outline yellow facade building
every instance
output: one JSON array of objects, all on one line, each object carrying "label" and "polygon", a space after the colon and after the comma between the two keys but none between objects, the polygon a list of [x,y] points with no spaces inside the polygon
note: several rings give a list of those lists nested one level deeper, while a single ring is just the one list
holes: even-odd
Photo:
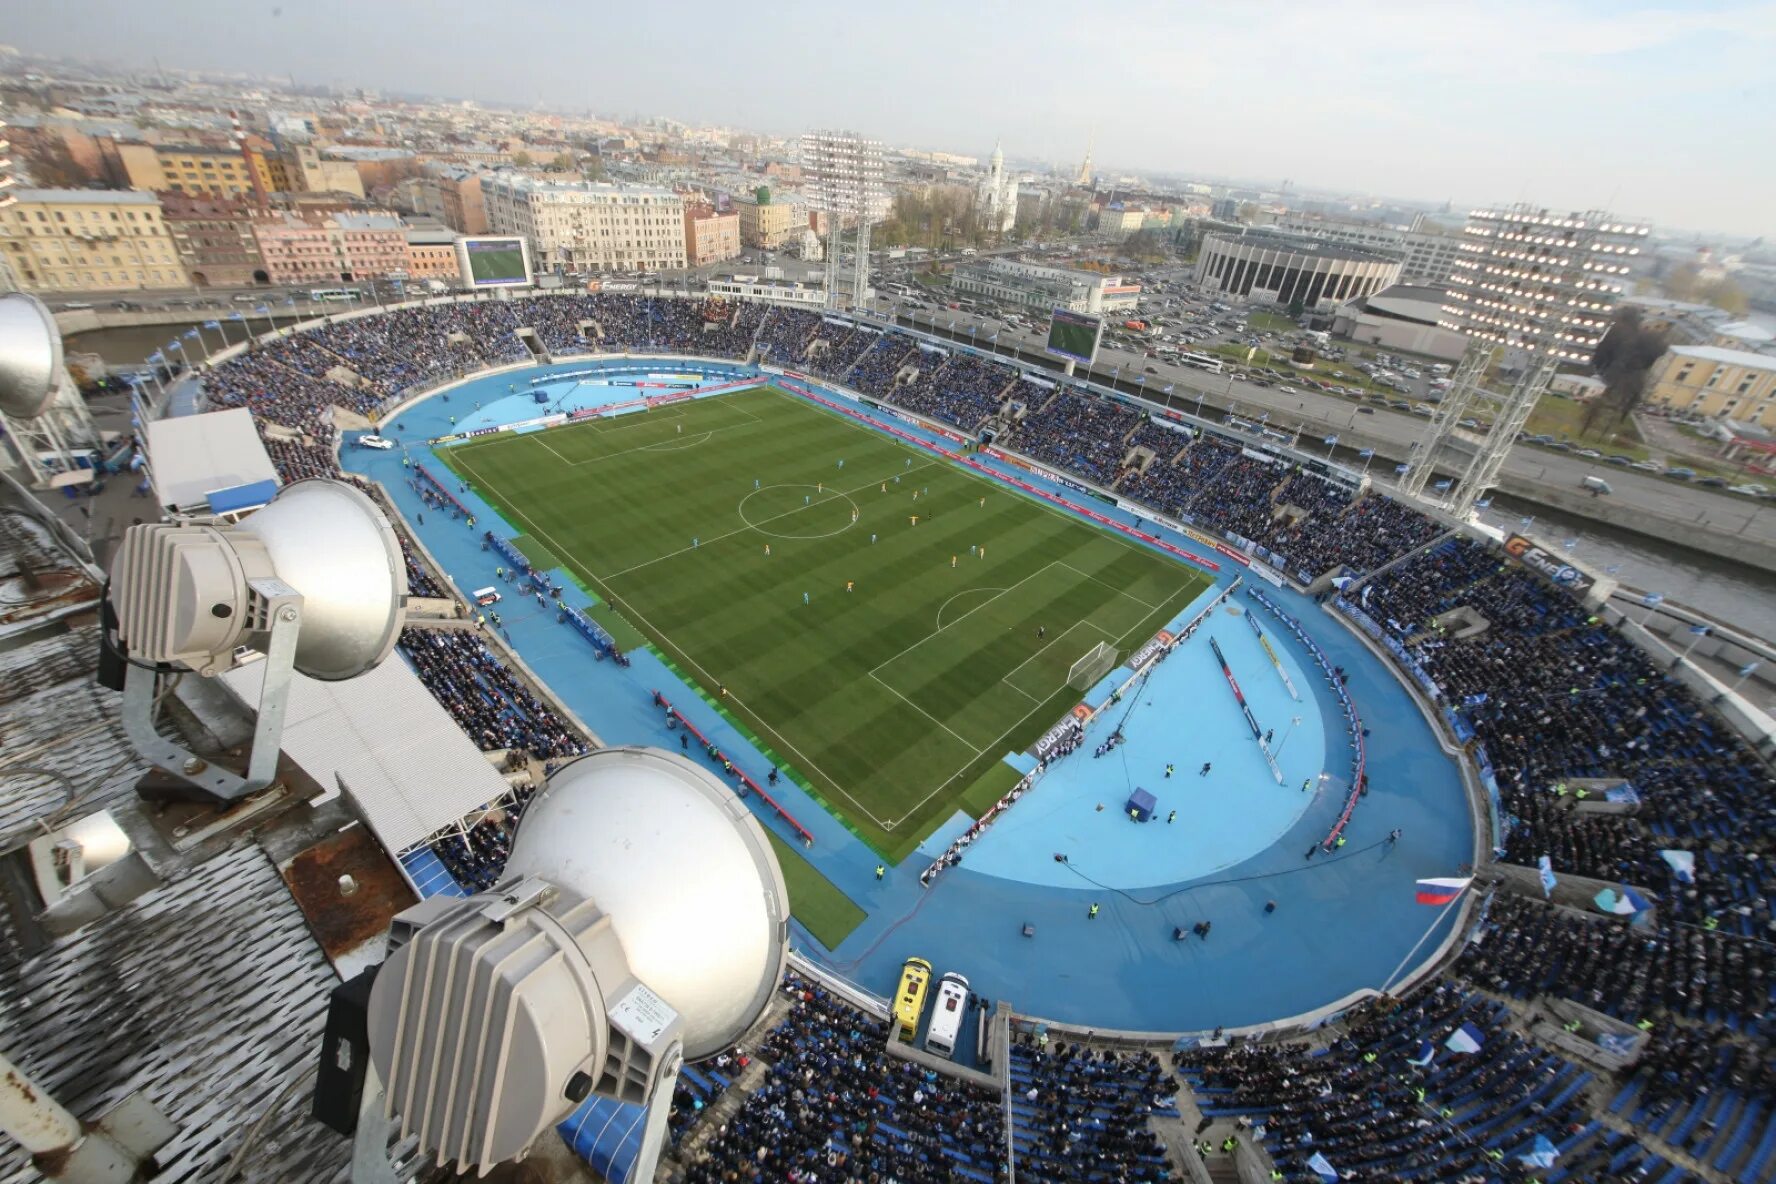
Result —
[{"label": "yellow facade building", "polygon": [[27,189],[16,192],[17,201],[0,213],[0,250],[25,291],[127,291],[188,286],[189,281],[155,195],[149,192]]},{"label": "yellow facade building", "polygon": [[1776,429],[1776,356],[1711,346],[1675,346],[1655,364],[1649,377],[1646,405],[1677,412],[1754,424],[1765,429]]}]

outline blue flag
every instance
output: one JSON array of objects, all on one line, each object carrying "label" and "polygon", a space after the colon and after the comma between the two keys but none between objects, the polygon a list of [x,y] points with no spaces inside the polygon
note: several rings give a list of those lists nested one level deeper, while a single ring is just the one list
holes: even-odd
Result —
[{"label": "blue flag", "polygon": [[196,338],[200,335],[198,329],[192,328],[184,333],[183,336],[186,339],[191,339]]},{"label": "blue flag", "polygon": [[1739,669],[1738,673],[1741,678],[1747,678],[1761,666],[1761,661],[1753,661]]},{"label": "blue flag", "polygon": [[1545,898],[1550,897],[1557,883],[1557,879],[1551,865],[1551,857],[1545,853],[1538,860],[1539,877]]},{"label": "blue flag", "polygon": [[1435,1046],[1431,1040],[1422,1040],[1415,1056],[1407,1057],[1408,1063],[1422,1068],[1431,1064],[1435,1056]]},{"label": "blue flag", "polygon": [[1699,636],[1707,636],[1711,631],[1711,627],[1704,624],[1698,624],[1689,626],[1689,632]]},{"label": "blue flag", "polygon": [[1655,592],[1648,592],[1642,598],[1642,605],[1649,607],[1654,607],[1661,603],[1664,599],[1663,595]]},{"label": "blue flag", "polygon": [[1411,465],[1404,463],[1395,465],[1395,473],[1405,474],[1409,469]]},{"label": "blue flag", "polygon": [[1476,508],[1483,509],[1489,508],[1492,504],[1492,499],[1489,498],[1485,499],[1480,499],[1475,502]]},{"label": "blue flag", "polygon": [[1366,459],[1373,457],[1374,453],[1374,449],[1364,449],[1359,452],[1359,457]]},{"label": "blue flag", "polygon": [[1330,446],[1334,446],[1339,442],[1339,438],[1336,434],[1324,437],[1324,443]]},{"label": "blue flag", "polygon": [[1435,488],[1441,491],[1446,490],[1452,487],[1453,483],[1452,479],[1444,479],[1435,483]]},{"label": "blue flag", "polygon": [[221,326],[219,321],[215,320],[210,320],[203,323],[203,328],[215,330],[219,330]]},{"label": "blue flag", "polygon": [[1339,1178],[1338,1172],[1321,1153],[1317,1152],[1308,1160],[1307,1166],[1323,1179],[1336,1182]]},{"label": "blue flag", "polygon": [[1484,1045],[1484,1035],[1473,1023],[1463,1023],[1446,1038],[1444,1046],[1457,1053],[1475,1053]]},{"label": "blue flag", "polygon": [[1530,1151],[1520,1156],[1520,1162],[1530,1167],[1541,1168],[1552,1167],[1558,1155],[1558,1150],[1545,1135],[1538,1134],[1534,1139]]},{"label": "blue flag", "polygon": [[1163,389],[1163,393],[1170,394],[1173,390],[1174,384],[1167,384]]}]

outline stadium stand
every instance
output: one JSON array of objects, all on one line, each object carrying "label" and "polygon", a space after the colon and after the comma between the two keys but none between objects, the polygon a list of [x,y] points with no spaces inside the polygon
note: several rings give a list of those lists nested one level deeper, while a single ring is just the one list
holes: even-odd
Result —
[{"label": "stadium stand", "polygon": [[[1009,400],[1029,409],[1002,444],[1157,509],[1288,554],[1292,573],[1368,573],[1424,548],[1350,594],[1455,708],[1499,782],[1506,861],[1529,865],[1546,853],[1560,872],[1638,886],[1657,899],[1656,919],[1590,916],[1502,893],[1493,897],[1482,940],[1460,954],[1456,981],[1436,982],[1388,1012],[1366,1012],[1328,1046],[1248,1044],[1178,1053],[1177,1068],[1209,1117],[1245,1118],[1290,1181],[1318,1179],[1306,1161],[1320,1153],[1348,1180],[1526,1180],[1518,1158],[1539,1134],[1561,1151],[1544,1182],[1690,1179],[1668,1156],[1694,1156],[1722,1179],[1766,1180],[1776,1175],[1776,1112],[1768,1021],[1776,979],[1775,793],[1770,770],[1695,697],[1584,606],[1477,540],[1437,539],[1444,526],[1374,490],[1357,496],[1309,471],[1267,463],[1213,430],[1190,441],[1145,421],[1140,410],[1087,393],[1038,385],[992,359],[921,352],[909,336],[853,329],[808,311],[603,294],[417,308],[317,326],[216,367],[204,380],[211,405],[249,407],[285,480],[334,474],[332,406],[366,415],[461,369],[526,357],[515,330],[530,327],[552,352],[649,348],[743,359],[752,349],[962,429],[975,429]],[[791,1015],[758,1053],[770,1070],[686,1171],[689,1182],[763,1178],[994,1179],[1001,1173],[997,1102],[883,1055],[883,1025],[808,982],[790,982]],[[1017,1047],[1011,1068],[1024,1099],[1013,1115],[1020,1170],[1035,1179],[1164,1179],[1138,1121],[1163,1106],[1149,1060]],[[558,759],[582,742],[472,634],[408,631],[401,652],[478,744]],[[1626,1135],[1587,1110],[1589,1074],[1517,1033],[1507,1003],[1561,997],[1630,1021],[1656,1017],[1651,1048],[1603,1097],[1642,1137]],[[497,876],[515,808],[427,851],[459,886],[480,886]],[[680,1087],[676,1135],[732,1084],[708,1073]],[[1631,789],[1626,813],[1587,810],[1598,781]],[[1464,1022],[1482,1034],[1477,1052],[1451,1054],[1441,1041]],[[1695,853],[1695,881],[1680,876],[1659,852],[1675,848]],[[1071,1144],[1103,1172],[1069,1175],[1061,1164]],[[1131,446],[1155,451],[1144,473],[1124,469]],[[414,590],[443,587],[409,554]],[[1447,615],[1460,608],[1486,622],[1471,633]],[[1427,1039],[1437,1056],[1427,1068],[1411,1062]],[[919,365],[917,379],[894,385],[906,365]]]}]

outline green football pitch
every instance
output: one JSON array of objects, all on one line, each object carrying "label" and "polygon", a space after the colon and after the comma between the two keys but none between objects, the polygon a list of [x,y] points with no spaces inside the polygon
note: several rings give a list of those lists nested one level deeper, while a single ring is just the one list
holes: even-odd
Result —
[{"label": "green football pitch", "polygon": [[1069,670],[1101,641],[1125,657],[1205,589],[1209,577],[780,390],[758,389],[535,433],[492,435],[442,450],[451,468],[646,636],[656,649],[879,852],[897,862],[953,811],[1003,754],[1026,747],[1078,701]]}]

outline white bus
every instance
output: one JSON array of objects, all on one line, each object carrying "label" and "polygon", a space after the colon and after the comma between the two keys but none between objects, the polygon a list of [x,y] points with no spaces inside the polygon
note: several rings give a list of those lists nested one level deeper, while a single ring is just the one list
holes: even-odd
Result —
[{"label": "white bus", "polygon": [[1214,373],[1222,373],[1225,364],[1222,359],[1207,355],[1191,352],[1183,352],[1178,359],[1178,363]]},{"label": "white bus", "polygon": [[309,300],[316,302],[347,302],[354,301],[360,298],[360,292],[354,288],[319,288],[308,291]]},{"label": "white bus", "polygon": [[968,980],[957,972],[945,973],[939,984],[925,1042],[926,1051],[948,1058],[952,1058],[966,1012],[966,1005],[969,993]]}]

